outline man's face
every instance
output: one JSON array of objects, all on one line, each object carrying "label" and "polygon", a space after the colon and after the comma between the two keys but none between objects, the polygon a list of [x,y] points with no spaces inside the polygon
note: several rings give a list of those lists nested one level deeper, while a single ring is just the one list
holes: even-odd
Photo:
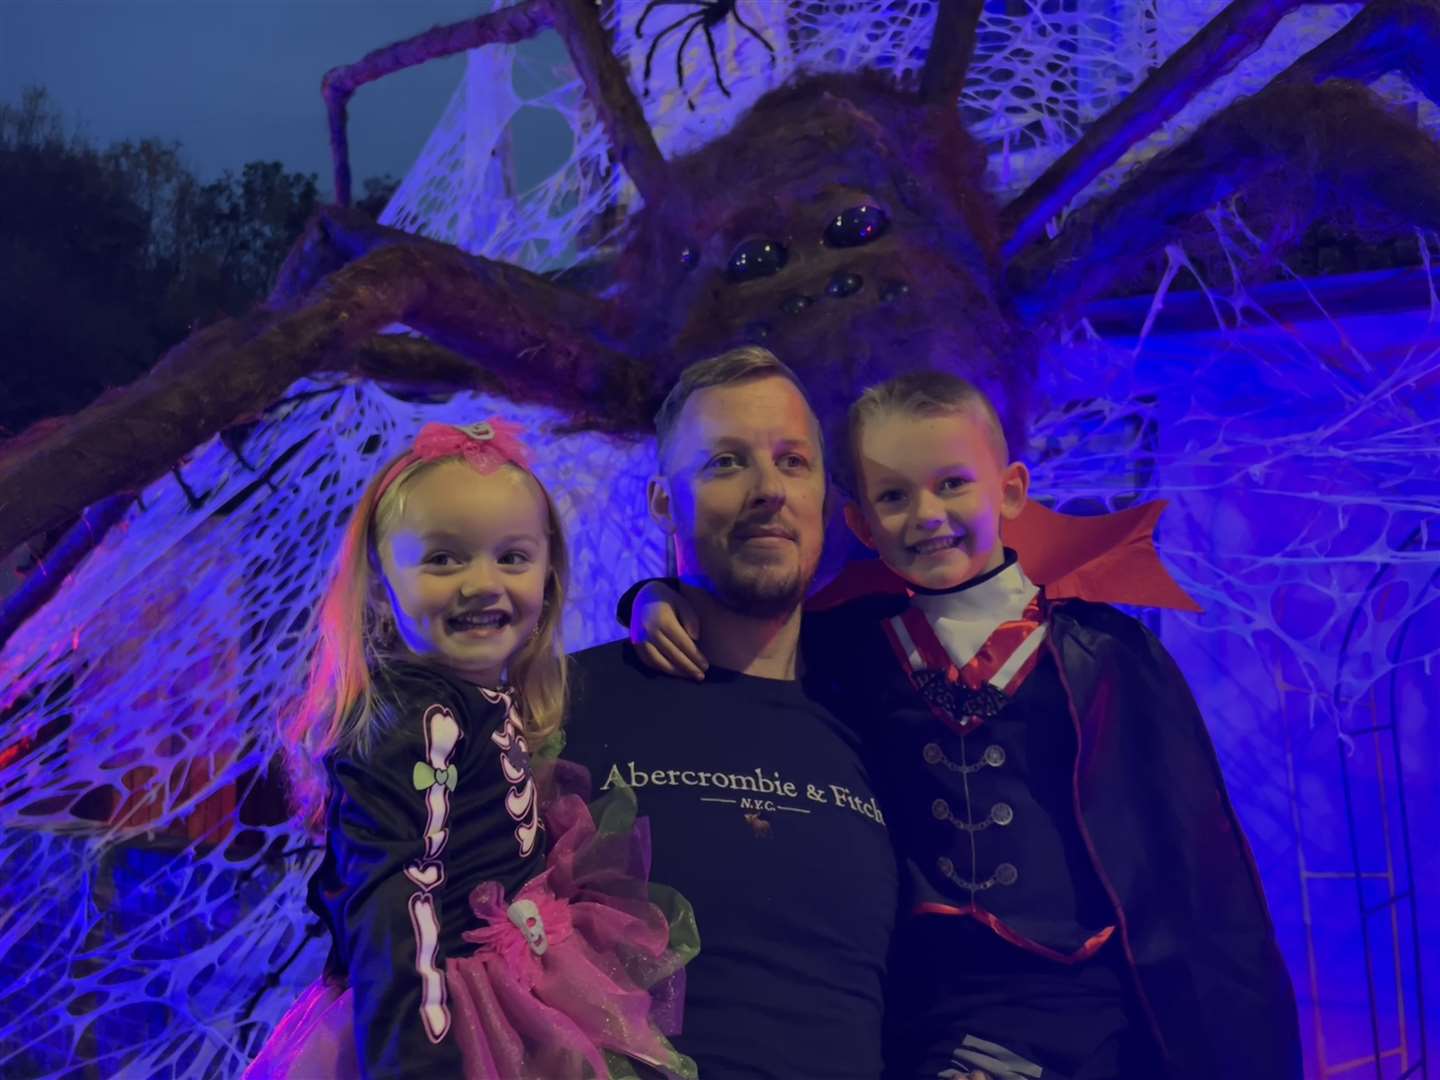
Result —
[{"label": "man's face", "polygon": [[781,376],[767,376],[735,384],[699,390],[686,401],[659,475],[650,486],[651,515],[675,537],[679,573],[733,610],[765,618],[787,614],[799,604],[816,570],[823,542],[826,483],[816,421],[800,391]]},{"label": "man's face", "polygon": [[986,419],[973,407],[929,417],[884,412],[865,421],[858,439],[856,467],[859,481],[858,506],[846,506],[846,520],[864,543],[875,550],[887,566],[913,585],[936,590],[950,589],[1001,565],[1004,557],[1000,536],[1001,519],[1016,517],[1025,504],[1029,476],[1023,464],[998,462]]}]

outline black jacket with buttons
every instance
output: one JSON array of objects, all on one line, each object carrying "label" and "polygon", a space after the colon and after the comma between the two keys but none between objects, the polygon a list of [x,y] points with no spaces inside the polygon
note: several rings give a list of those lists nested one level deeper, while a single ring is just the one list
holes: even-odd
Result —
[{"label": "black jacket with buttons", "polygon": [[1060,962],[1092,955],[1117,930],[1115,913],[1092,862],[1074,810],[1073,775],[1078,743],[1054,659],[1045,654],[1006,706],[990,717],[969,720],[935,712],[918,696],[899,664],[872,666],[864,695],[867,712],[883,722],[867,724],[867,758],[905,870],[903,904],[910,913],[972,917],[1018,947]]},{"label": "black jacket with buttons", "polygon": [[[1022,799],[1004,786],[1005,765],[975,771],[986,776],[966,806],[937,774],[977,765],[992,744],[1014,757],[1003,724],[966,737],[967,748],[935,718],[930,740],[906,730],[928,707],[894,697],[895,678],[907,681],[881,630],[881,619],[898,612],[895,599],[861,601],[805,617],[805,649],[811,681],[829,686],[837,706],[867,714],[874,772],[892,776],[892,795],[914,805],[886,809],[898,846],[904,848],[917,903],[966,897],[969,884],[993,883],[973,894],[1061,953],[1102,922],[1112,921],[1153,1028],[1176,1080],[1299,1080],[1301,1061],[1296,1005],[1251,852],[1232,808],[1208,732],[1184,678],[1159,641],[1140,623],[1110,606],[1070,600],[1047,606],[1047,658],[1020,689],[1018,704],[1033,680],[1055,680],[1053,700],[1070,726],[1062,791],[1054,761],[1024,763],[1035,787]],[[972,867],[939,847],[957,825],[984,822],[997,801],[1011,824],[984,828],[991,850]],[[1049,839],[1039,845],[997,836],[1022,826],[1022,805],[1029,815],[1050,815]],[[1040,884],[1023,904],[1009,906],[994,873],[1003,862],[1016,871],[1011,897],[1021,899],[1020,882],[1035,878]],[[1059,886],[1065,870],[1039,856],[1047,843],[1071,865],[1070,883]],[[1033,905],[1045,893],[1070,907],[1047,915]],[[1078,812],[1061,822],[1066,803]]]}]

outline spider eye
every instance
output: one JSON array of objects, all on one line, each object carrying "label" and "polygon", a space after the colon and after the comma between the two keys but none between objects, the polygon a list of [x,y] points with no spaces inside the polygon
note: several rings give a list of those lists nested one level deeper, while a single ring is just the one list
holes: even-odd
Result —
[{"label": "spider eye", "polygon": [[699,263],[699,252],[697,248],[690,244],[686,244],[681,249],[679,255],[679,261],[682,269],[687,270],[693,269]]},{"label": "spider eye", "polygon": [[780,242],[754,237],[739,244],[732,253],[727,266],[727,276],[732,283],[741,283],[773,275],[785,266],[788,258],[787,248]]},{"label": "spider eye", "polygon": [[882,208],[869,205],[860,205],[843,211],[834,217],[825,230],[824,241],[827,246],[839,248],[857,247],[876,240],[887,231],[890,223],[888,215]]}]

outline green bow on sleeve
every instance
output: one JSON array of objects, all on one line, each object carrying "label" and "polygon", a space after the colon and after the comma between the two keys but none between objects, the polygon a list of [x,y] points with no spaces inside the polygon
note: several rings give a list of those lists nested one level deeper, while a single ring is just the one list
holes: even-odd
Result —
[{"label": "green bow on sleeve", "polygon": [[425,790],[438,783],[442,784],[451,791],[455,790],[458,777],[458,769],[455,765],[436,770],[423,761],[415,764],[413,769],[412,780],[414,788],[418,790]]}]

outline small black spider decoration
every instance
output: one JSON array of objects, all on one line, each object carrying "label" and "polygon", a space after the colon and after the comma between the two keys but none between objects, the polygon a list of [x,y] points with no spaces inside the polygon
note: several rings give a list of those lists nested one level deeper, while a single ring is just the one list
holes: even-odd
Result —
[{"label": "small black spider decoration", "polygon": [[[712,31],[730,17],[768,50],[772,64],[776,63],[776,52],[770,42],[741,16],[738,0],[651,0],[642,13],[636,27],[636,39],[643,39],[646,20],[660,7],[686,7],[694,9],[663,28],[655,35],[646,54],[644,69],[644,92],[648,96],[654,56],[666,36],[690,24],[683,33],[675,53],[677,84],[681,90],[685,90],[684,51],[695,32],[703,29],[719,91],[728,98],[732,95],[725,83]],[[689,110],[695,111],[695,102],[687,96]]]}]

